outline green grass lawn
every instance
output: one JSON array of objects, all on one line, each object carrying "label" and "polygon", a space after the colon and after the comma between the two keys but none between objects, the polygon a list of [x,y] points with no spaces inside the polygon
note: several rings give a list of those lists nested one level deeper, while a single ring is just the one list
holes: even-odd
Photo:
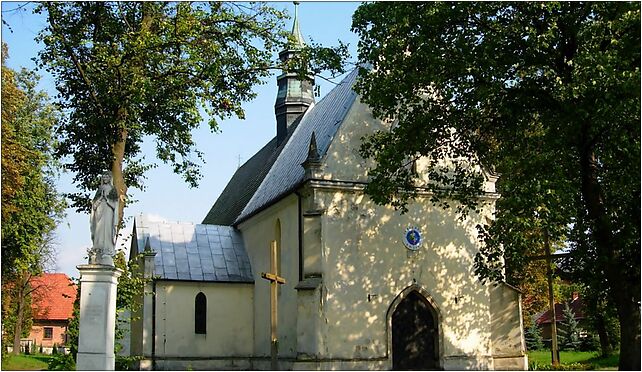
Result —
[{"label": "green grass lawn", "polygon": [[[606,358],[601,358],[598,352],[564,351],[560,351],[560,357],[561,369],[566,370],[616,370],[618,365],[618,353]],[[546,370],[551,368],[551,354],[549,350],[542,350],[528,352],[529,362],[529,369]]]},{"label": "green grass lawn", "polygon": [[42,355],[10,355],[3,361],[2,366],[2,370],[47,370],[49,357]]}]

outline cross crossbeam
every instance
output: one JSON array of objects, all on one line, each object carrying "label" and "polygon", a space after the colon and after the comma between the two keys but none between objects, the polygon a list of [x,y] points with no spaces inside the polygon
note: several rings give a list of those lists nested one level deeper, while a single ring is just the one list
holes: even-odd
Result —
[{"label": "cross crossbeam", "polygon": [[285,279],[275,274],[267,273],[263,272],[262,274],[261,272],[261,277],[270,281],[271,282],[276,282],[279,284],[284,284],[286,283]]}]

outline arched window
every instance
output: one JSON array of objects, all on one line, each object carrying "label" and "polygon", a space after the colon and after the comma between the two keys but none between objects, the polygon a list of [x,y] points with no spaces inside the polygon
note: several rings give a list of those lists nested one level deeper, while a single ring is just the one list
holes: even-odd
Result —
[{"label": "arched window", "polygon": [[200,291],[195,298],[195,334],[206,334],[206,330],[207,300],[205,295]]},{"label": "arched window", "polygon": [[276,261],[276,274],[280,276],[282,275],[281,264],[282,259],[281,254],[282,251],[281,246],[281,224],[280,219],[277,219],[275,229],[275,239],[277,248]]}]

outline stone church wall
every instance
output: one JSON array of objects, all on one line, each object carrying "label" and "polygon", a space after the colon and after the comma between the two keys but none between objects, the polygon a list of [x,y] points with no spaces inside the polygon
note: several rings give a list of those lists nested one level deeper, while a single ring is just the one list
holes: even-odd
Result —
[{"label": "stone church wall", "polygon": [[[156,287],[156,369],[197,369],[201,367],[230,369],[249,368],[248,359],[252,356],[253,322],[253,311],[252,304],[253,296],[252,285],[237,283],[233,284],[196,282],[158,281]],[[195,297],[200,292],[206,295],[207,303],[207,325],[206,334],[195,334],[194,309]]]},{"label": "stone church wall", "polygon": [[[298,203],[296,195],[291,195],[251,218],[250,223],[242,223],[239,227],[243,234],[245,247],[246,247],[255,279],[254,292],[254,339],[253,344],[254,354],[258,359],[254,362],[257,369],[269,369],[270,343],[270,293],[269,282],[260,276],[260,272],[270,272],[270,244],[271,240],[277,240],[279,247],[280,275],[286,279],[286,283],[279,286],[278,331],[279,347],[279,355],[286,359],[294,359],[297,354],[297,292],[295,288],[298,282],[299,262],[298,221]],[[264,367],[261,363],[267,363]]]},{"label": "stone church wall", "polygon": [[[376,206],[360,192],[349,193],[336,191],[325,194],[327,207],[322,226],[322,233],[324,285],[327,289],[324,299],[327,334],[325,345],[328,357],[332,359],[369,359],[388,358],[391,354],[390,306],[398,295],[407,288],[413,286],[421,288],[440,315],[439,353],[443,368],[466,368],[484,369],[492,367],[491,352],[490,305],[488,287],[480,284],[472,271],[473,258],[477,249],[474,231],[480,216],[457,223],[456,216],[440,209],[412,204],[408,213],[402,216],[390,208]],[[425,241],[419,251],[411,252],[401,242],[405,228],[415,226],[423,232]]]},{"label": "stone church wall", "polygon": [[[326,369],[392,368],[391,317],[395,300],[405,291],[416,289],[430,302],[438,314],[438,341],[439,367],[446,369],[494,369],[492,347],[493,335],[491,327],[492,315],[490,286],[481,284],[473,272],[473,259],[478,249],[476,225],[487,221],[492,216],[495,194],[489,194],[486,206],[480,214],[471,214],[462,222],[453,211],[432,206],[428,195],[420,196],[403,216],[391,208],[375,205],[362,191],[363,183],[367,181],[367,163],[357,154],[363,135],[388,127],[372,117],[370,110],[357,99],[325,154],[320,174],[327,183],[319,182],[308,204],[323,212],[320,217],[319,258],[323,277],[321,287],[317,292],[321,317],[318,344],[318,363],[306,367]],[[416,253],[402,245],[402,236],[408,227],[418,227],[424,235],[424,243]],[[494,179],[486,183],[486,191],[494,193]],[[422,164],[419,160],[418,168],[421,176]],[[522,335],[518,323],[516,333]],[[512,321],[508,328],[516,326]]]}]

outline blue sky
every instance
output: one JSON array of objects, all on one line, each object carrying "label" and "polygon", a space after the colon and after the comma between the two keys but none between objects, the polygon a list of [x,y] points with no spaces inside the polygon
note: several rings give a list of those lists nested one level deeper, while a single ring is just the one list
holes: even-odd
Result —
[{"label": "blue sky", "polygon": [[[276,76],[272,75],[265,84],[255,87],[258,97],[243,106],[246,111],[246,120],[231,119],[222,122],[220,127],[223,132],[212,134],[205,124],[193,133],[198,147],[204,154],[205,163],[202,167],[203,178],[198,188],[191,189],[180,177],[172,172],[169,166],[162,164],[147,173],[147,189],[143,192],[132,189],[132,199],[139,200],[124,211],[127,218],[143,213],[172,221],[201,222],[239,165],[239,156],[241,165],[275,135],[276,125],[273,107],[276,95]],[[357,36],[350,31],[351,18],[359,2],[304,2],[299,7],[299,18],[301,30],[306,40],[328,45],[336,45],[338,40],[349,44],[352,60],[356,60]],[[2,2],[2,18],[11,25],[12,33],[3,23],[2,30],[2,40],[8,44],[9,50],[8,66],[14,69],[25,67],[32,69],[36,67],[32,60],[41,48],[33,39],[45,24],[43,15],[32,15],[30,4],[22,10],[14,12],[8,11],[24,4],[16,2]],[[77,265],[86,263],[86,251],[91,245],[88,214],[76,214],[73,209],[68,209],[66,217],[56,231],[57,271],[78,278]],[[62,174],[57,183],[59,192],[71,192],[76,190],[71,182],[72,174]],[[42,76],[40,87],[52,96],[56,94],[52,78],[43,71],[38,71]],[[148,161],[155,161],[152,140],[142,147]],[[293,15],[295,6],[290,2],[270,3],[278,9],[286,9]],[[321,86],[321,99],[334,85],[317,78],[316,82]],[[130,222],[122,233],[131,233],[131,217]],[[291,28],[292,19],[286,23]]]}]

